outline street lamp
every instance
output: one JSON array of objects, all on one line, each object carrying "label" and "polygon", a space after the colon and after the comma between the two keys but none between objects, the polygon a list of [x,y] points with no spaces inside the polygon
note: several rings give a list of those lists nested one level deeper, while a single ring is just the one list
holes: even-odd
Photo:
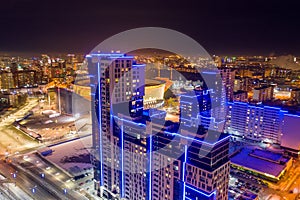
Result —
[{"label": "street lamp", "polygon": [[65,194],[67,194],[67,189],[65,187],[63,190],[64,195]]},{"label": "street lamp", "polygon": [[32,189],[31,187],[31,191],[34,195],[36,192],[36,190],[37,186],[35,185]]},{"label": "street lamp", "polygon": [[17,172],[19,171],[14,171],[16,172],[12,172],[11,174],[14,179],[16,179],[17,175]]}]

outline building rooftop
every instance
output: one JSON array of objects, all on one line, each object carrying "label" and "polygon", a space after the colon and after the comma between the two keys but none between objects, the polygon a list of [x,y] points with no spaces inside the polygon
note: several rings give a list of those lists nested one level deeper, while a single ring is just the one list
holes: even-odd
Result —
[{"label": "building rooftop", "polygon": [[247,91],[239,90],[233,93],[235,95],[240,94],[247,93]]},{"label": "building rooftop", "polygon": [[133,56],[129,56],[125,54],[119,53],[93,53],[85,56],[88,58],[91,57],[105,57],[113,59],[122,58],[131,59],[135,58]]},{"label": "building rooftop", "polygon": [[283,155],[279,153],[275,153],[268,151],[257,149],[256,149],[251,152],[252,157],[253,156],[255,156],[264,160],[268,160],[272,162],[278,162],[276,163],[282,162],[286,163],[289,159],[285,157],[281,156]]},{"label": "building rooftop", "polygon": [[265,86],[254,88],[254,90],[260,90],[265,89],[270,87],[272,86],[266,86],[265,84]]},{"label": "building rooftop", "polygon": [[166,83],[165,81],[156,79],[145,79],[145,85],[146,87],[155,86],[159,86]]},{"label": "building rooftop", "polygon": [[257,151],[252,149],[244,148],[239,152],[231,158],[231,163],[245,168],[249,170],[252,170],[270,177],[275,178],[279,177],[283,171],[286,167],[285,163],[289,161],[289,158],[281,160],[284,162],[278,163],[271,160],[277,160],[282,158],[282,155],[274,153],[267,151],[259,150]]}]

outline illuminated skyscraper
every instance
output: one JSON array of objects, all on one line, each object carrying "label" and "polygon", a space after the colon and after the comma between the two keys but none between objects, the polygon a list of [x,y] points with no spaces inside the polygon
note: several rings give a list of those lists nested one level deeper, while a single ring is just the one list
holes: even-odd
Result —
[{"label": "illuminated skyscraper", "polygon": [[223,84],[225,88],[227,101],[232,101],[233,99],[234,86],[235,76],[235,71],[233,69],[227,68],[219,68],[223,83]]},{"label": "illuminated skyscraper", "polygon": [[87,56],[89,73],[90,73],[92,106],[93,139],[95,170],[96,189],[99,195],[109,197],[113,194],[120,197],[121,184],[120,173],[121,167],[120,152],[117,147],[120,143],[120,139],[119,135],[114,136],[114,111],[119,112],[124,108],[131,116],[138,115],[142,108],[144,92],[143,87],[139,87],[144,85],[144,77],[143,66],[138,66],[134,65],[132,56],[128,56],[121,54],[93,54]]},{"label": "illuminated skyscraper", "polygon": [[[143,110],[144,84],[144,65],[135,65],[133,57],[120,54],[92,54],[87,57],[91,88],[94,155],[93,159],[95,170],[95,188],[99,196],[109,199],[148,200],[191,200],[211,200],[215,199],[226,200],[228,195],[229,162],[228,157],[229,137],[217,131],[208,130],[200,124],[188,125],[182,119],[180,123],[165,121],[166,112],[157,109]],[[196,116],[201,111],[210,109],[205,101],[196,112]],[[196,98],[196,104],[204,98]],[[216,102],[223,102],[220,97]],[[186,119],[190,117],[186,111]],[[207,95],[204,100],[209,101]],[[217,83],[213,79],[213,84]]]}]

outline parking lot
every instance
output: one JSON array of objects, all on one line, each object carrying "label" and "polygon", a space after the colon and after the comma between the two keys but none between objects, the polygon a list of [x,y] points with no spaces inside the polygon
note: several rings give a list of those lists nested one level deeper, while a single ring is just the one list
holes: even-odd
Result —
[{"label": "parking lot", "polygon": [[239,171],[233,169],[230,174],[229,189],[229,199],[236,199],[240,197],[245,192],[252,193],[259,196],[267,187],[267,183],[266,183],[259,179],[255,177]]}]

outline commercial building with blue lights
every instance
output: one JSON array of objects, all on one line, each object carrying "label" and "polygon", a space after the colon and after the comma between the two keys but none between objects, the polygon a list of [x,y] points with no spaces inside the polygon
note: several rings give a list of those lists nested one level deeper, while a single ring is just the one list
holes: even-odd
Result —
[{"label": "commercial building with blue lights", "polygon": [[284,115],[288,113],[280,108],[260,105],[252,105],[248,103],[238,102],[228,102],[228,112],[226,122],[226,132],[235,135],[258,141],[263,141],[271,143],[281,144],[282,129],[284,125]]}]

